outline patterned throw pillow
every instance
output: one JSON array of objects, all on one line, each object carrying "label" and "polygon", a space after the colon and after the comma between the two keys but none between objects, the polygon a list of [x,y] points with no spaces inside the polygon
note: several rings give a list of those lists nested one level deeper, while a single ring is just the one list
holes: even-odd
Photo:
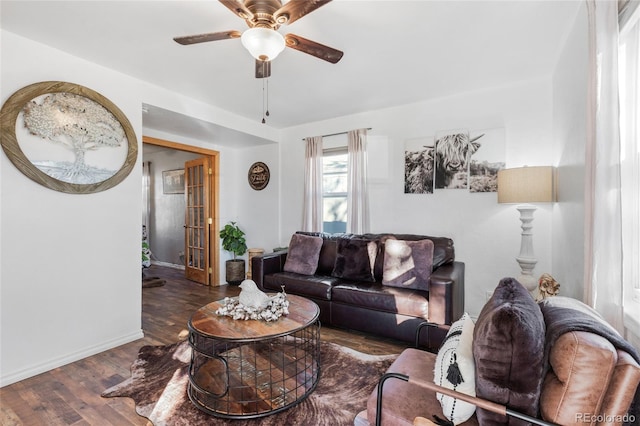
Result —
[{"label": "patterned throw pillow", "polygon": [[292,272],[304,275],[313,275],[317,269],[319,256],[323,241],[321,237],[312,236],[297,234],[293,234],[290,242],[287,256],[283,270],[287,272]]},{"label": "patterned throw pillow", "polygon": [[[464,313],[462,317],[452,325],[437,355],[434,370],[434,383],[448,389],[454,390],[475,397],[475,366],[472,349],[474,328],[474,323],[468,314]],[[441,405],[444,416],[455,425],[465,422],[474,414],[476,406],[443,394],[437,393],[437,398]]]}]

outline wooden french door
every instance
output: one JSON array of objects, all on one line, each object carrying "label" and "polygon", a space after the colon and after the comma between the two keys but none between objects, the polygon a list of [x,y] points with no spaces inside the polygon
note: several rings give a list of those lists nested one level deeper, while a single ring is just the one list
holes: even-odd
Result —
[{"label": "wooden french door", "polygon": [[211,202],[209,198],[212,171],[208,156],[185,162],[185,200],[186,204],[185,219],[185,274],[186,278],[209,286],[211,274],[209,247],[210,247],[211,233],[214,229],[211,211]]}]

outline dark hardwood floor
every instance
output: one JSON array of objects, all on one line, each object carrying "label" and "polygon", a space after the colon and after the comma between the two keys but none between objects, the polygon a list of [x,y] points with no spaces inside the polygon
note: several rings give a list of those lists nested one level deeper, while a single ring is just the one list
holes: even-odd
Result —
[{"label": "dark hardwood floor", "polygon": [[[142,289],[142,323],[144,338],[75,362],[17,383],[0,388],[0,425],[44,425],[48,426],[59,425],[151,425],[146,419],[136,414],[132,400],[128,398],[103,398],[99,395],[106,389],[130,377],[130,365],[136,358],[139,348],[145,345],[161,345],[173,343],[187,336],[187,322],[192,312],[209,302],[238,294],[240,289],[235,286],[208,287],[186,280],[183,271],[154,265],[147,271],[147,275],[160,277],[166,280],[165,286]],[[346,331],[323,326],[321,333],[321,340],[334,342],[370,354],[385,354],[398,353],[408,345],[403,343],[355,332]]]}]

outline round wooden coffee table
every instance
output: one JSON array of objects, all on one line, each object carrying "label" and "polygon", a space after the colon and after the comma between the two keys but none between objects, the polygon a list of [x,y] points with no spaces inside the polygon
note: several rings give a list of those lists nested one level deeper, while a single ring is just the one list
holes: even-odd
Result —
[{"label": "round wooden coffee table", "polygon": [[288,295],[290,314],[272,322],[256,320],[234,320],[230,317],[217,315],[216,310],[224,305],[223,301],[213,302],[197,310],[189,320],[189,338],[192,349],[192,354],[189,371],[188,395],[194,406],[207,413],[222,418],[256,418],[276,413],[291,407],[307,397],[316,387],[320,376],[320,337],[319,308],[313,301],[294,295]]}]

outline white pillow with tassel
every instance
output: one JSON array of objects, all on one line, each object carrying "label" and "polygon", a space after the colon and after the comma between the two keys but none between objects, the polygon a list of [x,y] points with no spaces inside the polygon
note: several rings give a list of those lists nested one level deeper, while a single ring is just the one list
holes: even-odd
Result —
[{"label": "white pillow with tassel", "polygon": [[[448,389],[454,390],[475,397],[475,364],[472,351],[474,324],[468,313],[464,313],[460,319],[453,323],[437,355],[434,371],[434,383]],[[474,414],[476,406],[452,397],[437,393],[437,398],[441,405],[443,413],[447,420],[456,425],[465,422]]]}]

